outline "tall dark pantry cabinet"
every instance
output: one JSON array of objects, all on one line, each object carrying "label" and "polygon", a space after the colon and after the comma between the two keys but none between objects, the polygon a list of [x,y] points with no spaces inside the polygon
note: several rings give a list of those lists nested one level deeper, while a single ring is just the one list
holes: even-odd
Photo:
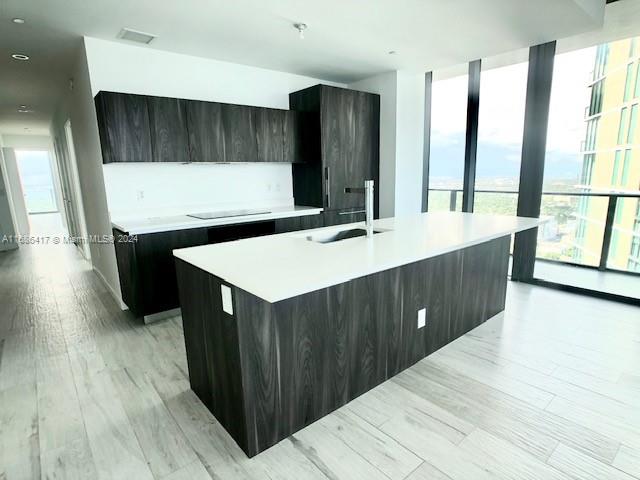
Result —
[{"label": "tall dark pantry cabinet", "polygon": [[380,95],[324,85],[318,85],[289,94],[290,110],[306,112],[299,125],[305,163],[293,164],[293,187],[296,204],[324,207],[324,225],[348,223],[364,220],[364,195],[344,192],[347,187],[363,187],[365,180],[373,179],[375,183],[375,216],[378,217],[379,201],[379,155]]}]

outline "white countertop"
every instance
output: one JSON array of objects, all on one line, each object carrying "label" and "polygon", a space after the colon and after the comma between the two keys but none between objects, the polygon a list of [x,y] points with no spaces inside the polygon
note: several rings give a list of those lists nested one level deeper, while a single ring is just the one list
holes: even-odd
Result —
[{"label": "white countertop", "polygon": [[389,230],[376,234],[372,238],[358,237],[325,244],[307,240],[307,235],[342,230],[364,225],[361,223],[245,239],[231,242],[174,250],[175,256],[216,276],[229,283],[272,303],[385,270],[443,254],[544,224],[543,219],[496,215],[438,212],[419,214],[405,217],[376,220],[373,227]]},{"label": "white countertop", "polygon": [[[323,210],[322,208],[302,206],[292,206],[268,207],[269,213],[237,216],[211,219],[201,219],[190,217],[186,215],[163,216],[135,219],[112,220],[112,227],[131,235],[153,233],[185,229],[226,225],[284,218],[295,217],[319,214]],[[197,214],[203,212],[203,209],[189,213]]]}]

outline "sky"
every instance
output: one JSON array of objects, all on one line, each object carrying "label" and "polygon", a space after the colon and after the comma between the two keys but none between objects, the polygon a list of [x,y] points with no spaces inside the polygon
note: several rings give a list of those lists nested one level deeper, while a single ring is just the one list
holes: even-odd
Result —
[{"label": "sky", "polygon": [[35,186],[48,186],[52,185],[52,176],[51,172],[48,152],[44,151],[34,151],[16,150],[16,156],[21,182],[24,187]]},{"label": "sky", "polygon": [[[481,72],[481,83],[478,142],[477,179],[518,177],[522,143],[528,62]],[[588,82],[594,66],[596,49],[593,47],[556,56],[552,86],[547,145],[547,156],[545,168],[545,178],[577,178],[581,170],[582,158],[579,154],[581,143],[584,139],[586,124],[584,120],[585,107],[589,105],[590,95]],[[432,94],[432,127],[430,164],[432,181],[445,177],[462,180],[466,121],[467,85],[467,75],[451,79],[434,82]]]}]

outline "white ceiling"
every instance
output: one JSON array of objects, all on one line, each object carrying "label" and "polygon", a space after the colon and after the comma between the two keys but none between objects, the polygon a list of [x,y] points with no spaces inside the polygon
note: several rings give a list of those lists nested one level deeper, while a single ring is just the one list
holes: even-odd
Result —
[{"label": "white ceiling", "polygon": [[[294,0],[3,0],[0,9],[0,133],[46,133],[51,115],[66,86],[76,50],[83,35],[116,41],[120,28],[127,27],[159,35],[150,48],[253,65],[347,83],[392,69],[425,71],[513,50],[599,28],[602,24],[603,0]],[[301,41],[292,25],[304,21],[309,27]],[[10,58],[10,53],[26,53],[33,58],[28,62],[18,62]],[[19,104],[26,104],[36,111],[29,114],[16,113]],[[15,17],[24,18],[27,23],[19,26],[10,21]],[[622,0],[618,3],[639,1]]]}]

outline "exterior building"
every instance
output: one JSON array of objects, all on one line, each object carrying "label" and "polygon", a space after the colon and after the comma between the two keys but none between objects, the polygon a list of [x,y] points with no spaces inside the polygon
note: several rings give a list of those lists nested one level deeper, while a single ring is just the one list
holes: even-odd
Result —
[{"label": "exterior building", "polygon": [[[628,192],[637,193],[640,189],[640,131],[638,124],[640,93],[640,36],[598,46],[591,85],[591,100],[585,111],[586,133],[583,145],[583,164],[580,182],[584,192]],[[620,270],[640,271],[640,201],[636,198],[620,198],[616,209],[608,260],[608,267]],[[608,197],[581,197],[578,206],[573,261],[589,265],[598,265],[603,241],[604,224],[607,213]]]}]

